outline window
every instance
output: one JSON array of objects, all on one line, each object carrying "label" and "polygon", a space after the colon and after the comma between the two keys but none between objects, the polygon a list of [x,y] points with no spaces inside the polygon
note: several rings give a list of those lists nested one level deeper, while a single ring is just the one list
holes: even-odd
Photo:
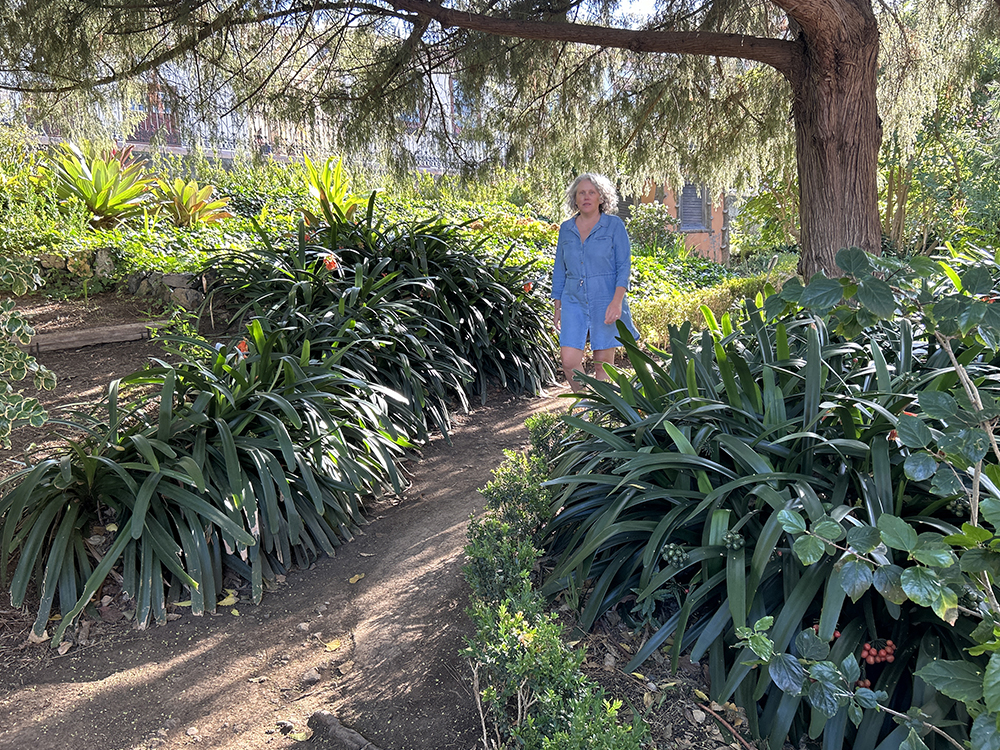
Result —
[{"label": "window", "polygon": [[708,199],[708,191],[706,185],[697,186],[690,182],[686,182],[678,199],[679,230],[683,232],[706,232],[711,231],[710,214],[710,203]]}]

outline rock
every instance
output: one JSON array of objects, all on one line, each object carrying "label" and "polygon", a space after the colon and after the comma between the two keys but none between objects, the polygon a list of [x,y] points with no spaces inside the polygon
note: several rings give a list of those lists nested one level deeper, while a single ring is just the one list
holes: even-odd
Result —
[{"label": "rock", "polygon": [[308,726],[318,732],[322,732],[329,738],[340,745],[334,745],[345,750],[381,750],[375,744],[368,741],[361,735],[355,731],[342,725],[338,719],[332,713],[325,711],[317,711],[311,715],[308,721]]},{"label": "rock", "polygon": [[318,670],[314,667],[304,673],[301,679],[302,683],[306,685],[313,685],[321,681],[322,678]]},{"label": "rock", "polygon": [[692,717],[696,723],[703,723],[706,718],[706,714],[702,711],[695,708],[692,712]]},{"label": "rock", "polygon": [[199,734],[199,729],[195,726],[193,726],[188,728],[185,732],[187,736],[195,736]]},{"label": "rock", "polygon": [[301,632],[308,632],[310,628],[310,624],[307,622],[302,622],[297,625],[297,630]]},{"label": "rock", "polygon": [[603,665],[605,669],[614,669],[616,662],[616,658],[614,654],[609,652],[604,655]]},{"label": "rock", "polygon": [[338,667],[338,671],[339,671],[341,675],[345,675],[352,671],[354,667],[354,661],[346,661]]},{"label": "rock", "polygon": [[66,259],[60,256],[49,254],[44,254],[39,257],[39,264],[44,269],[52,269],[65,270],[66,266]]},{"label": "rock", "polygon": [[66,267],[67,271],[78,276],[86,278],[93,276],[93,271],[89,259],[81,256],[67,258]]},{"label": "rock", "polygon": [[113,255],[111,250],[107,248],[97,250],[95,255],[93,268],[95,276],[102,278],[108,278],[113,276],[115,267]]},{"label": "rock", "polygon": [[195,309],[200,305],[204,298],[202,293],[192,289],[186,288],[172,288],[169,295],[169,301],[180,305],[189,310]]},{"label": "rock", "polygon": [[193,274],[187,273],[168,273],[163,275],[162,280],[165,285],[174,288],[191,286],[194,278]]}]

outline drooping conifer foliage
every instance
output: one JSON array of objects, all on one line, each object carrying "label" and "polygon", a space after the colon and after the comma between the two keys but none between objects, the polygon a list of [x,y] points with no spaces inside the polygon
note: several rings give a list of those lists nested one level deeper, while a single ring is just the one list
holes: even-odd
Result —
[{"label": "drooping conifer foliage", "polygon": [[[183,128],[183,110],[201,109],[205,123],[231,111],[310,125],[331,149],[406,169],[399,147],[405,133],[439,140],[444,158],[456,169],[531,164],[543,184],[563,185],[574,172],[597,169],[621,176],[624,190],[638,190],[649,180],[708,180],[718,187],[756,183],[761,175],[797,160],[802,218],[803,271],[835,273],[834,253],[848,245],[879,251],[876,162],[883,131],[898,136],[906,153],[920,117],[946,85],[959,84],[992,28],[996,4],[982,0],[877,3],[852,0],[658,2],[651,13],[631,16],[615,2],[436,4],[423,1],[306,3],[280,0],[253,3],[64,4],[53,0],[12,6],[0,19],[0,55],[13,88],[27,93],[37,118],[88,110],[51,102],[84,92],[123,104],[156,98]],[[448,73],[453,81],[433,83],[431,73]]]}]

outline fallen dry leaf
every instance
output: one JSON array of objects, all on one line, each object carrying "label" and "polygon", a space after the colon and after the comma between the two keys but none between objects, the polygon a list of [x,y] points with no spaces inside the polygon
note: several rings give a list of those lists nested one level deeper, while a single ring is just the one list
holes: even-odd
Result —
[{"label": "fallen dry leaf", "polygon": [[175,602],[175,606],[182,607],[188,607],[192,606],[192,604],[191,600],[187,600],[183,601]]},{"label": "fallen dry leaf", "polygon": [[338,639],[325,643],[325,650],[329,652],[337,650],[341,645],[341,641]]},{"label": "fallen dry leaf", "polygon": [[362,573],[351,577],[348,583],[355,584],[366,576],[364,575],[366,574]]},{"label": "fallen dry leaf", "polygon": [[697,698],[701,701],[707,703],[710,701],[709,696],[702,691],[698,689],[694,689],[694,693]]},{"label": "fallen dry leaf", "polygon": [[28,633],[28,640],[30,643],[37,644],[43,643],[50,639],[50,637],[46,629],[40,636],[36,636],[33,630]]},{"label": "fallen dry leaf", "polygon": [[234,616],[240,616],[240,612],[235,608],[234,607],[231,611],[231,614]]},{"label": "fallen dry leaf", "polygon": [[225,589],[227,596],[223,600],[219,601],[217,606],[223,607],[227,606],[231,606],[237,603],[238,599],[235,590]]},{"label": "fallen dry leaf", "polygon": [[58,647],[57,651],[60,656],[64,655],[71,649],[73,644],[67,641],[63,641]]}]

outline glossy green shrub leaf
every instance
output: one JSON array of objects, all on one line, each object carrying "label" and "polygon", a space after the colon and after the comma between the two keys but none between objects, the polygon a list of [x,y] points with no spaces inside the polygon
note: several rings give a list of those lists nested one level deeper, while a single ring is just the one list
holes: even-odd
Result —
[{"label": "glossy green shrub leaf", "polygon": [[908,455],[904,462],[904,472],[907,478],[914,481],[924,481],[931,478],[936,472],[938,467],[938,463],[932,455],[926,451],[922,451]]},{"label": "glossy green shrub leaf", "polygon": [[917,671],[916,675],[930,684],[939,691],[956,700],[969,703],[981,700],[983,696],[983,690],[984,670],[971,663],[964,661],[950,661],[941,659],[933,661],[925,665]]},{"label": "glossy green shrub leaf", "polygon": [[843,300],[843,288],[839,281],[827,278],[821,274],[817,274],[812,278],[799,297],[798,302],[804,308],[822,311],[828,311]]},{"label": "glossy green shrub leaf", "polygon": [[856,560],[848,560],[841,569],[841,584],[845,592],[851,597],[852,601],[857,602],[873,584],[874,579],[872,571],[866,563]]},{"label": "glossy green shrub leaf", "polygon": [[877,316],[885,318],[892,317],[898,307],[891,288],[886,282],[873,276],[863,278],[858,287],[857,298],[862,305]]},{"label": "glossy green shrub leaf", "polygon": [[987,572],[995,579],[1000,577],[1000,552],[991,549],[974,548],[966,550],[960,557],[960,569],[964,572],[973,574]]},{"label": "glossy green shrub leaf", "polygon": [[868,553],[875,549],[881,542],[881,535],[878,529],[867,525],[861,526],[853,526],[848,529],[846,535],[846,539],[849,546],[856,552],[863,555]]},{"label": "glossy green shrub leaf", "polygon": [[817,636],[812,628],[808,628],[801,631],[795,638],[795,646],[800,658],[821,661],[827,658],[830,652],[830,647],[828,643]]},{"label": "glossy green shrub leaf", "polygon": [[840,668],[848,685],[854,684],[861,676],[860,666],[854,655],[849,655],[842,660]]},{"label": "glossy green shrub leaf", "polygon": [[977,296],[984,294],[992,290],[994,285],[993,277],[988,269],[981,265],[974,265],[963,273],[960,278],[963,290],[970,295]]},{"label": "glossy green shrub leaf", "polygon": [[1000,717],[994,712],[985,712],[977,716],[973,723],[970,736],[972,745],[977,750],[1000,750],[1000,728],[998,724]]},{"label": "glossy green shrub leaf", "polygon": [[874,709],[878,707],[878,701],[875,692],[868,688],[860,688],[855,691],[855,696],[859,704],[865,709]]},{"label": "glossy green shrub leaf", "polygon": [[873,584],[877,591],[886,599],[894,604],[901,605],[908,599],[902,584],[902,568],[896,565],[878,566],[873,573]]},{"label": "glossy green shrub leaf", "polygon": [[785,532],[793,534],[797,534],[804,533],[807,529],[805,521],[800,514],[794,511],[786,510],[781,510],[778,514],[778,518],[781,525]]},{"label": "glossy green shrub leaf", "polygon": [[956,559],[950,547],[942,542],[939,535],[921,534],[917,544],[911,552],[911,556],[916,560],[930,566],[941,567],[949,567],[955,563]]},{"label": "glossy green shrub leaf", "polygon": [[958,407],[955,398],[948,393],[931,390],[920,391],[918,399],[921,408],[929,417],[942,420],[949,421],[954,419],[958,412]]},{"label": "glossy green shrub leaf", "polygon": [[906,737],[899,745],[899,750],[930,750],[923,741],[918,733],[915,729],[911,728]]},{"label": "glossy green shrub leaf", "polygon": [[812,536],[801,536],[794,541],[792,549],[805,566],[811,565],[822,559],[826,552],[826,544],[821,540]]},{"label": "glossy green shrub leaf", "polygon": [[903,570],[900,579],[901,585],[908,598],[920,605],[926,607],[932,607],[941,594],[943,583],[935,571],[921,567],[911,567]]},{"label": "glossy green shrub leaf", "polygon": [[891,548],[909,552],[916,547],[918,537],[916,531],[902,519],[889,514],[884,514],[879,517],[877,525],[884,543]]},{"label": "glossy green shrub leaf", "polygon": [[965,494],[965,486],[953,469],[949,468],[948,470],[940,470],[935,473],[931,485],[931,492],[942,497],[947,497]]},{"label": "glossy green shrub leaf", "polygon": [[989,440],[985,433],[978,429],[963,429],[956,432],[949,432],[943,435],[938,441],[938,447],[948,455],[957,458],[966,465],[973,465],[982,459],[989,449]]},{"label": "glossy green shrub leaf", "polygon": [[822,681],[813,674],[809,673],[817,680],[809,685],[808,692],[810,703],[814,709],[818,711],[828,718],[833,718],[837,713],[840,707],[836,690],[832,682]]},{"label": "glossy green shrub leaf", "polygon": [[901,414],[898,419],[897,426],[897,430],[899,438],[907,447],[912,449],[923,448],[930,444],[933,439],[931,431],[920,418],[906,414]]},{"label": "glossy green shrub leaf", "polygon": [[1000,712],[1000,654],[995,653],[990,656],[983,681],[983,695],[988,712]]},{"label": "glossy green shrub leaf", "polygon": [[856,247],[844,248],[836,253],[835,260],[836,264],[847,274],[857,279],[862,279],[871,275],[873,268],[869,254],[860,248]]},{"label": "glossy green shrub leaf", "polygon": [[836,542],[844,538],[846,534],[842,526],[828,516],[825,516],[812,526],[812,532],[825,540]]},{"label": "glossy green shrub leaf", "polygon": [[790,654],[780,653],[773,656],[767,667],[769,675],[779,689],[786,693],[797,695],[801,692],[805,684],[806,672],[799,660]]}]

